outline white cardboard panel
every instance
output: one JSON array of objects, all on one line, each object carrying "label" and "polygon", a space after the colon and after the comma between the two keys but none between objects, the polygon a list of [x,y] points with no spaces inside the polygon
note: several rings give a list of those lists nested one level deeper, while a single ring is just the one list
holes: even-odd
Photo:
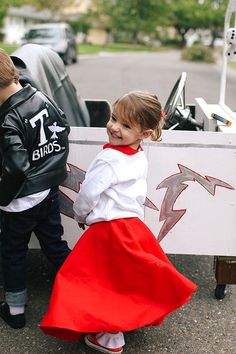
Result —
[{"label": "white cardboard panel", "polygon": [[[154,143],[149,141],[142,143],[149,162],[148,185],[148,195],[149,207],[145,207],[145,221],[157,238],[162,237],[161,244],[165,252],[177,254],[214,255],[236,256],[236,135],[228,133],[177,131],[163,131],[162,142]],[[68,169],[72,174],[76,171],[83,176],[91,161],[107,140],[106,129],[102,128],[72,128],[70,135],[70,152],[68,160]],[[62,215],[65,236],[72,248],[82,233],[75,221],[70,217]],[[71,199],[71,206],[76,194],[75,190],[69,186],[60,188],[68,200]],[[168,183],[168,187],[156,188],[161,184]],[[165,218],[161,221],[159,219],[162,212]],[[70,170],[71,166],[78,168],[74,171]],[[165,223],[166,229],[164,233],[162,228]]]}]

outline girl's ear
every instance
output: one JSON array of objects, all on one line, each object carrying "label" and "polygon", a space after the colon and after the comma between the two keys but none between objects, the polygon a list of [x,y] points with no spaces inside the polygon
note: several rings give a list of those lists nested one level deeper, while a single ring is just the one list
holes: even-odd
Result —
[{"label": "girl's ear", "polygon": [[145,139],[149,137],[150,137],[153,132],[151,129],[149,129],[144,131],[143,130],[143,134],[142,132],[143,138],[141,139]]}]

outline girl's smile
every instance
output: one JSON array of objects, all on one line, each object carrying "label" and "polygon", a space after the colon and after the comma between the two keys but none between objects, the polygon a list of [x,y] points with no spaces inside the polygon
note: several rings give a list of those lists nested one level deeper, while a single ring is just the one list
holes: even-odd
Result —
[{"label": "girl's smile", "polygon": [[138,148],[141,142],[145,137],[145,132],[142,131],[140,126],[138,125],[132,125],[132,126],[128,123],[121,121],[113,114],[112,115],[110,119],[107,124],[107,132],[109,140],[109,143],[116,146],[119,145],[124,145],[129,146],[134,149]]}]

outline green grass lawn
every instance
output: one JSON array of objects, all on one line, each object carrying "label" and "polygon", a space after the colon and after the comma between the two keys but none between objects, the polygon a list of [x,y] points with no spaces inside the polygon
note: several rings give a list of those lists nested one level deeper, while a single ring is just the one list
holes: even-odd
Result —
[{"label": "green grass lawn", "polygon": [[[155,48],[142,45],[135,45],[121,44],[101,45],[82,44],[78,44],[78,49],[79,55],[88,54],[96,54],[100,52],[114,52],[135,51],[157,51],[161,49],[159,48]],[[2,48],[7,51],[8,54],[10,54],[19,46],[15,45],[11,45],[3,43],[0,43],[0,48]]]},{"label": "green grass lawn", "polygon": [[[96,54],[100,52],[120,52],[141,51],[160,51],[173,49],[173,47],[160,47],[156,48],[148,46],[142,45],[120,44],[99,45],[85,44],[78,44],[78,51],[79,55],[88,55]],[[15,45],[11,45],[0,42],[0,48],[2,48],[7,51],[8,54],[10,54],[19,46]],[[232,63],[232,62],[228,65],[234,69],[236,69],[236,62]]]},{"label": "green grass lawn", "polygon": [[99,52],[118,52],[137,51],[158,51],[161,49],[148,46],[141,45],[121,44],[98,45],[84,44],[79,44],[78,49],[79,47],[79,54],[95,54]]},{"label": "green grass lawn", "polygon": [[7,44],[0,42],[0,48],[4,49],[8,54],[10,54],[16,49],[17,49],[18,46],[17,45],[13,45]]}]

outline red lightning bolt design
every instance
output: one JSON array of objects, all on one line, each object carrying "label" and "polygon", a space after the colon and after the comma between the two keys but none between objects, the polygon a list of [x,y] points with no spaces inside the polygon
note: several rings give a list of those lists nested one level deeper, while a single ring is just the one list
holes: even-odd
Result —
[{"label": "red lightning bolt design", "polygon": [[164,224],[163,224],[158,236],[158,240],[161,241],[180,219],[185,213],[187,209],[178,210],[174,210],[174,205],[180,194],[189,186],[183,182],[192,181],[196,181],[206,189],[210,194],[215,195],[216,186],[218,186],[230,189],[235,189],[227,183],[213,177],[207,176],[204,177],[182,165],[178,164],[178,167],[180,172],[169,177],[164,180],[158,185],[157,189],[167,188],[161,207],[159,221],[165,220]]},{"label": "red lightning bolt design", "polygon": [[[69,172],[68,170],[68,175],[66,179],[62,184],[62,186],[72,190],[79,193],[80,185],[83,181],[85,177],[85,171],[69,163],[68,162]],[[66,194],[61,191],[60,192],[60,209],[61,213],[73,219],[74,218],[73,205],[73,201]]]}]

